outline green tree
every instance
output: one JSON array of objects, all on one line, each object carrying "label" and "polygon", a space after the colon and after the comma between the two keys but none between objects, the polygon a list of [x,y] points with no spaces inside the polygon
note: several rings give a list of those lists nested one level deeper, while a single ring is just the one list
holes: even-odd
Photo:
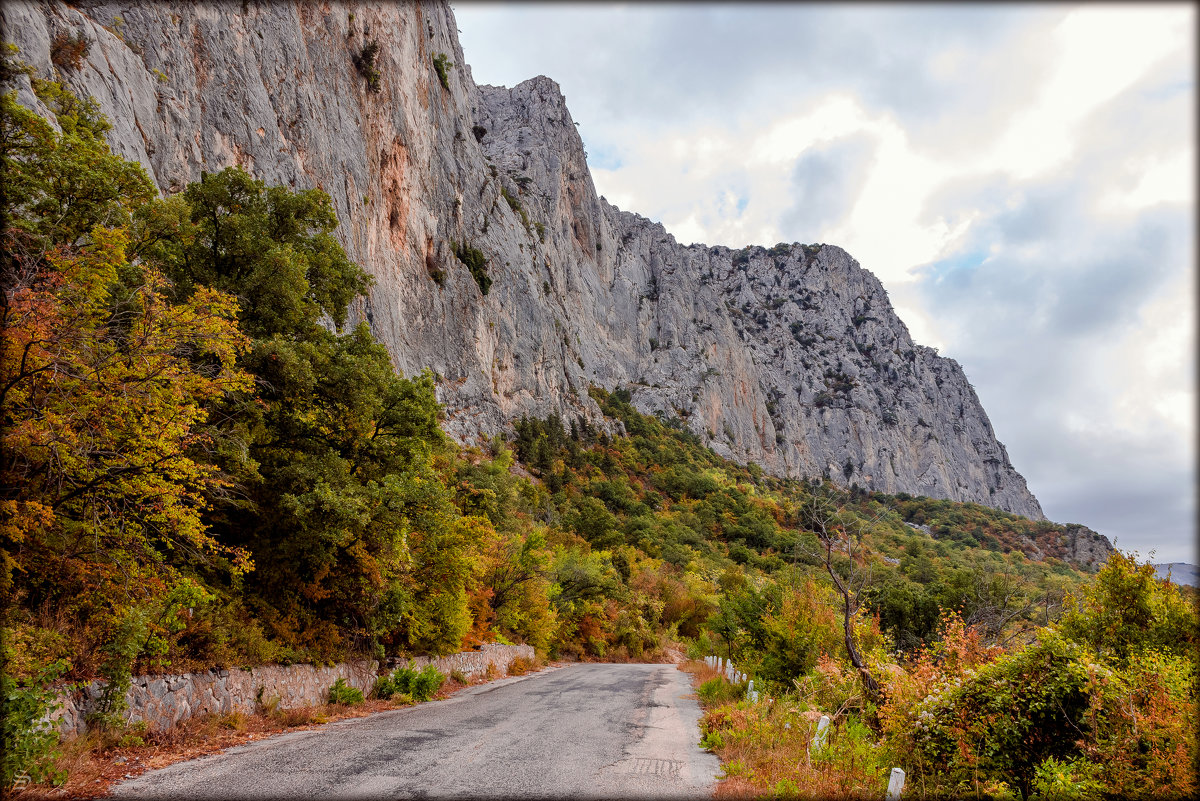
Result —
[{"label": "green tree", "polygon": [[1078,597],[1069,595],[1060,627],[1066,636],[1091,648],[1100,658],[1120,662],[1149,649],[1156,649],[1179,655],[1194,655],[1199,644],[1196,609],[1172,584],[1157,577],[1152,563],[1139,564],[1130,556],[1115,550],[1106,564]]},{"label": "green tree", "polygon": [[143,238],[137,255],[153,260],[174,283],[179,294],[185,296],[197,286],[207,286],[237,295],[241,308],[239,318],[243,332],[257,340],[279,335],[291,338],[311,333],[324,316],[340,329],[344,324],[350,303],[371,284],[371,279],[358,265],[349,260],[332,233],[339,224],[328,195],[317,189],[293,192],[281,187],[268,187],[234,166],[190,184],[181,196],[142,212]]},{"label": "green tree", "polygon": [[145,258],[174,277],[181,295],[215,286],[240,298],[239,325],[254,344],[242,363],[255,380],[255,392],[224,401],[216,412],[226,424],[222,466],[238,478],[241,492],[213,499],[213,524],[224,540],[254,552],[258,569],[246,584],[274,635],[323,659],[381,646],[443,652],[456,649],[470,623],[466,594],[477,572],[478,529],[461,518],[443,476],[434,469],[433,457],[444,444],[431,374],[408,379],[396,374],[386,351],[361,323],[345,334],[332,332],[321,323],[343,327],[350,302],[370,284],[365,272],[348,260],[332,235],[336,222],[328,197],[316,189],[298,193],[266,186],[232,167],[188,187],[182,196],[152,205],[142,213]]}]

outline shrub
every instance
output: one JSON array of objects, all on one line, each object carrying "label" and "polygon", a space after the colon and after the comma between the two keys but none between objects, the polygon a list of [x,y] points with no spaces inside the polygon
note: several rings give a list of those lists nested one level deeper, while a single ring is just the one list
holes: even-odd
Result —
[{"label": "shrub", "polygon": [[520,201],[510,193],[506,188],[502,187],[500,192],[512,210],[518,214],[527,229],[531,226],[531,222]]},{"label": "shrub", "polygon": [[374,682],[370,694],[371,697],[377,699],[389,699],[398,693],[395,684],[390,674],[385,674],[377,677]]},{"label": "shrub", "polygon": [[440,82],[445,90],[450,90],[448,72],[448,68],[453,66],[453,63],[449,62],[447,54],[442,53],[437,53],[432,60]]},{"label": "shrub", "polygon": [[368,88],[372,92],[377,94],[380,90],[380,74],[376,68],[375,64],[380,47],[377,40],[371,40],[363,46],[360,52],[352,56],[352,61],[357,71],[366,79]]},{"label": "shrub", "polygon": [[69,68],[77,70],[81,67],[82,59],[86,57],[90,49],[90,40],[81,32],[70,34],[60,31],[52,40],[50,48],[50,55],[52,63],[61,70]]},{"label": "shrub", "polygon": [[3,703],[2,731],[4,747],[0,755],[0,787],[8,789],[19,776],[28,775],[33,782],[49,781],[60,785],[66,778],[65,771],[55,769],[54,764],[59,754],[59,734],[52,726],[43,722],[44,716],[55,708],[53,701],[55,693],[46,686],[65,671],[68,663],[63,659],[53,663],[27,684],[20,685],[6,673],[0,673],[0,697]]},{"label": "shrub", "polygon": [[488,130],[483,126],[476,124],[472,126],[472,132],[477,141],[481,142]]},{"label": "shrub", "polygon": [[363,693],[359,690],[346,684],[344,678],[338,678],[329,690],[329,703],[347,705],[362,703],[364,699]]},{"label": "shrub", "polygon": [[697,688],[697,695],[703,703],[710,706],[735,701],[743,695],[740,687],[730,683],[721,676],[717,676],[706,681]]},{"label": "shrub", "polygon": [[118,747],[125,748],[145,746],[145,738],[148,732],[148,723],[144,720],[139,720],[126,727],[121,731],[119,736],[114,738]]},{"label": "shrub", "polygon": [[459,245],[452,244],[456,256],[469,270],[483,295],[487,295],[492,282],[486,268],[487,264],[486,258],[481,251],[465,244]]},{"label": "shrub", "polygon": [[426,255],[426,265],[427,271],[430,276],[439,287],[444,287],[445,281],[445,272],[441,267],[435,255],[432,252]]},{"label": "shrub", "polygon": [[441,687],[446,677],[431,665],[427,665],[411,680],[409,692],[416,701],[428,701]]},{"label": "shrub", "polygon": [[280,696],[274,695],[264,697],[263,689],[260,685],[256,693],[256,707],[260,713],[269,717],[275,716],[279,711],[280,705],[282,700]]},{"label": "shrub", "polygon": [[432,665],[428,665],[419,671],[411,667],[396,668],[389,676],[382,676],[377,679],[372,692],[377,698],[389,698],[399,694],[406,695],[419,702],[429,701],[445,681],[445,676]]},{"label": "shrub", "polygon": [[707,631],[701,631],[696,638],[687,640],[687,655],[689,659],[700,660],[713,652],[713,648],[711,640]]},{"label": "shrub", "polygon": [[913,757],[913,770],[934,788],[953,792],[991,782],[1005,781],[1013,784],[1028,798],[1039,766],[1048,758],[1070,760],[1076,750],[1075,744],[1087,726],[1089,672],[1094,671],[1081,648],[1050,629],[1042,629],[1037,643],[1006,655],[975,670],[966,670],[959,679],[940,681],[931,692],[907,711],[909,732],[891,726],[892,741]]}]

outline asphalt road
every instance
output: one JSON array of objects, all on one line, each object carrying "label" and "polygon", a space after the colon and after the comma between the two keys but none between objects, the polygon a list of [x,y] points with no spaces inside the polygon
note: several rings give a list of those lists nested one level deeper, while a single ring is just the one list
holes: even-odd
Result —
[{"label": "asphalt road", "polygon": [[128,799],[357,798],[384,799],[425,798],[485,799],[516,798],[697,798],[711,796],[719,763],[716,757],[698,748],[700,711],[685,674],[670,665],[577,664],[465,689],[447,699],[329,724],[313,731],[292,732],[144,774],[114,788],[115,796]]}]

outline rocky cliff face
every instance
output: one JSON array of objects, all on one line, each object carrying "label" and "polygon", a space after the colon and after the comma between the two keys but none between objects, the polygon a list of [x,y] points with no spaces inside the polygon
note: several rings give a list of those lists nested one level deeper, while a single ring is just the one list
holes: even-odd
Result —
[{"label": "rocky cliff face", "polygon": [[[267,183],[322,188],[334,199],[346,252],[373,273],[378,283],[353,313],[367,321],[404,373],[433,369],[452,435],[465,441],[500,431],[521,415],[601,418],[587,387],[628,387],[639,410],[677,417],[720,453],[779,475],[828,476],[839,483],[981,503],[1040,519],[1041,508],[1009,461],[959,364],[913,342],[879,282],[837,246],[796,244],[742,250],[679,244],[658,224],[615,208],[595,193],[579,137],[557,84],[540,76],[510,89],[474,85],[446,4],[275,3],[169,4],[10,2],[3,7],[4,38],[20,46],[19,58],[96,100],[113,124],[112,149],[143,164],[165,194],[178,190],[205,171],[239,164]],[[81,31],[93,43],[79,68],[53,64],[54,37]],[[483,254],[492,283],[486,296],[456,252]],[[378,43],[376,92],[356,65],[370,42]],[[19,98],[32,107],[40,105],[25,82]],[[434,59],[449,63],[443,82]]]}]

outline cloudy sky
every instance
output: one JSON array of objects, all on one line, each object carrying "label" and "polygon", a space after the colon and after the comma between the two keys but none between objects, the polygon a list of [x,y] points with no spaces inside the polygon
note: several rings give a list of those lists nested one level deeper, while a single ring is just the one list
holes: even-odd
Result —
[{"label": "cloudy sky", "polygon": [[1118,548],[1156,560],[1198,562],[1195,539],[1195,8],[1191,5],[944,5],[496,4],[455,3],[463,50],[477,83],[510,86],[541,73],[559,82],[587,148],[597,190],[615,204],[661,222],[679,241],[731,246],[799,241],[838,244],[881,279],[915,339],[957,360],[973,383],[1009,455],[1052,520],[1084,523],[1115,540]]}]

